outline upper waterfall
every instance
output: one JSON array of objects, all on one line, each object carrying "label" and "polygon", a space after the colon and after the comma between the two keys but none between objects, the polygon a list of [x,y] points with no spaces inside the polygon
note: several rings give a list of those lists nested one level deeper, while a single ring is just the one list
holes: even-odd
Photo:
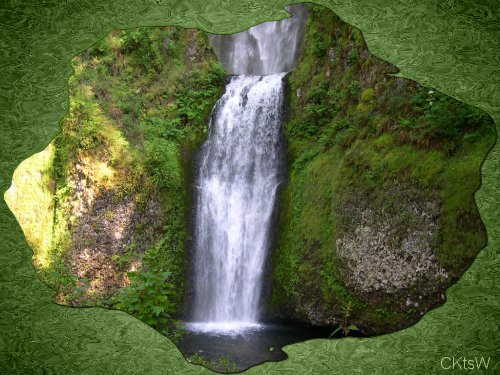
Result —
[{"label": "upper waterfall", "polygon": [[230,74],[251,75],[266,75],[292,71],[294,67],[303,41],[303,31],[307,16],[307,5],[298,4],[285,7],[293,16],[279,22],[266,22],[239,33],[228,35],[212,35],[210,40],[220,60]]},{"label": "upper waterfall", "polygon": [[212,36],[212,42],[221,60],[229,71],[235,75],[229,80],[224,93],[213,109],[210,124],[210,133],[200,152],[194,223],[194,251],[193,278],[194,294],[191,309],[193,321],[190,326],[192,330],[232,332],[258,325],[265,264],[268,250],[271,244],[272,219],[279,187],[282,183],[281,168],[284,164],[284,155],[282,151],[281,128],[285,88],[284,75],[294,67],[302,40],[307,11],[306,6],[293,6],[288,8],[293,16],[286,20],[266,23],[234,35]]}]

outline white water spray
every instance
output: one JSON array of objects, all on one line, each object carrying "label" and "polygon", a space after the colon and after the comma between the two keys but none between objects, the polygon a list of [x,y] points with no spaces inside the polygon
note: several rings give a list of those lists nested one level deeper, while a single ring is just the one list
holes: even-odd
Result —
[{"label": "white water spray", "polygon": [[244,74],[233,76],[215,107],[210,125],[210,134],[201,151],[200,169],[197,184],[197,197],[195,222],[194,297],[192,309],[193,322],[188,326],[193,330],[234,333],[245,329],[258,327],[259,307],[264,267],[269,245],[271,218],[280,181],[279,171],[282,155],[279,151],[281,116],[283,108],[284,86],[283,80],[285,73],[293,68],[300,47],[306,12],[302,5],[288,8],[295,17],[282,21],[265,23],[238,34],[212,37],[212,42],[220,59],[231,73]]}]

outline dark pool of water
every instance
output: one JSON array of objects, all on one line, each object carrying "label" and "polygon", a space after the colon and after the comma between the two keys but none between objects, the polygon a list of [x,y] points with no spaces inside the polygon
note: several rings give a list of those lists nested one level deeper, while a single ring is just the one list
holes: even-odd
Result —
[{"label": "dark pool of water", "polygon": [[240,372],[266,361],[279,361],[287,358],[287,354],[280,349],[285,346],[294,343],[316,338],[326,338],[331,334],[331,329],[311,327],[284,325],[262,325],[234,331],[209,331],[192,327],[187,324],[188,332],[182,336],[177,345],[186,359],[194,363],[200,363],[213,370],[221,372]]}]

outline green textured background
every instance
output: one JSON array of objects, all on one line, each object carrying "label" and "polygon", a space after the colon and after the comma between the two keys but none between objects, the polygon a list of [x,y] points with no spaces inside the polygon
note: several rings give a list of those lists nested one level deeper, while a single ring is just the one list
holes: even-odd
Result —
[{"label": "green textured background", "polygon": [[[8,188],[13,171],[22,160],[43,149],[58,131],[58,124],[66,113],[68,102],[66,83],[71,72],[70,59],[115,28],[169,25],[197,28],[216,33],[236,32],[260,22],[285,18],[284,1],[254,0],[94,0],[0,1],[0,178],[2,194]],[[187,363],[174,345],[154,330],[124,313],[96,308],[78,309],[57,306],[51,302],[52,291],[37,279],[30,261],[32,253],[26,244],[19,226],[2,199],[0,205],[0,373],[17,374],[185,374],[212,373],[205,368]],[[288,359],[282,362],[262,364],[246,371],[250,374],[348,374],[352,373],[415,374],[448,373],[439,367],[442,356],[491,356],[488,373],[500,373],[499,359],[500,275],[498,271],[500,239],[500,144],[489,153],[483,167],[483,185],[475,197],[488,230],[489,243],[460,281],[447,291],[447,304],[428,313],[415,326],[394,334],[365,339],[315,340],[287,347]],[[496,1],[418,0],[325,0],[316,2],[329,7],[345,21],[361,29],[371,52],[400,68],[400,74],[485,110],[500,124],[500,3]]]}]

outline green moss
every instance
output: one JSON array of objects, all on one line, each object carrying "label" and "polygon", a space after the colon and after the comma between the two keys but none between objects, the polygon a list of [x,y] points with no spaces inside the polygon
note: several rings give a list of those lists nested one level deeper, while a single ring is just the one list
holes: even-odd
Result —
[{"label": "green moss", "polygon": [[[407,81],[396,83],[394,78],[387,78],[386,73],[395,69],[367,53],[359,33],[319,6],[313,6],[307,26],[305,46],[296,69],[288,76],[290,99],[289,118],[284,128],[288,140],[289,180],[282,194],[282,204],[276,249],[273,255],[274,307],[287,306],[283,314],[304,319],[304,305],[338,319],[343,319],[342,309],[349,305],[350,318],[378,332],[405,325],[417,316],[417,312],[398,304],[395,298],[381,297],[375,302],[345,287],[341,272],[342,266],[336,256],[336,241],[342,228],[355,226],[353,207],[362,203],[379,211],[394,212],[393,223],[404,232],[404,225],[412,225],[410,220],[393,211],[396,206],[394,191],[402,191],[407,201],[429,199],[437,201],[439,216],[435,241],[435,251],[441,264],[454,279],[463,271],[484,244],[485,234],[474,201],[474,192],[479,187],[479,164],[495,138],[491,119],[483,113],[436,92]],[[324,46],[336,57],[332,61],[325,55]],[[369,82],[364,88],[360,82]],[[359,56],[367,54],[363,61]]]},{"label": "green moss", "polygon": [[368,113],[371,112],[372,108],[371,106],[362,101],[361,102],[360,101],[356,107],[357,110],[364,113]]},{"label": "green moss", "polygon": [[[156,199],[161,207],[162,219],[152,244],[144,251],[129,247],[114,255],[112,260],[123,273],[135,260],[142,264],[140,271],[154,279],[168,272],[170,281],[176,287],[169,291],[169,314],[180,305],[184,291],[185,274],[187,265],[186,249],[189,206],[190,160],[207,134],[207,122],[210,111],[222,92],[226,73],[215,57],[205,34],[197,31],[167,27],[116,31],[73,60],[74,73],[69,80],[70,100],[69,113],[63,123],[61,133],[50,146],[54,156],[47,173],[54,186],[49,198],[51,206],[45,210],[54,217],[50,229],[38,235],[51,246],[32,242],[36,252],[46,265],[41,278],[59,291],[58,302],[65,303],[108,305],[114,303],[106,297],[85,295],[89,282],[72,274],[71,253],[73,246],[73,231],[80,219],[72,213],[72,206],[77,199],[75,181],[85,176],[97,196],[109,193],[116,204],[127,198],[136,203],[140,210],[145,210],[150,199]],[[136,240],[140,243],[144,232],[143,223],[137,223],[136,228]],[[121,293],[120,306],[129,306],[126,293]],[[104,219],[113,220],[115,213],[109,208],[104,214]],[[24,197],[30,189],[25,183],[19,190]],[[131,291],[142,287],[132,279]],[[150,318],[141,313],[137,316],[149,323]],[[188,60],[186,56],[188,45],[193,53]],[[13,211],[28,210],[17,204]]]},{"label": "green moss", "polygon": [[451,270],[452,275],[457,278],[476,256],[477,248],[485,245],[487,240],[474,198],[474,192],[480,187],[480,167],[484,157],[485,149],[491,146],[491,137],[484,136],[482,140],[468,145],[454,158],[446,160],[444,171],[440,176],[440,182],[443,187],[443,200],[442,215],[440,219],[440,225],[441,229],[437,253],[439,260],[446,268]]},{"label": "green moss", "polygon": [[375,96],[375,92],[373,88],[369,87],[369,88],[364,89],[362,93],[361,94],[361,101],[365,102],[369,102],[373,100]]}]

